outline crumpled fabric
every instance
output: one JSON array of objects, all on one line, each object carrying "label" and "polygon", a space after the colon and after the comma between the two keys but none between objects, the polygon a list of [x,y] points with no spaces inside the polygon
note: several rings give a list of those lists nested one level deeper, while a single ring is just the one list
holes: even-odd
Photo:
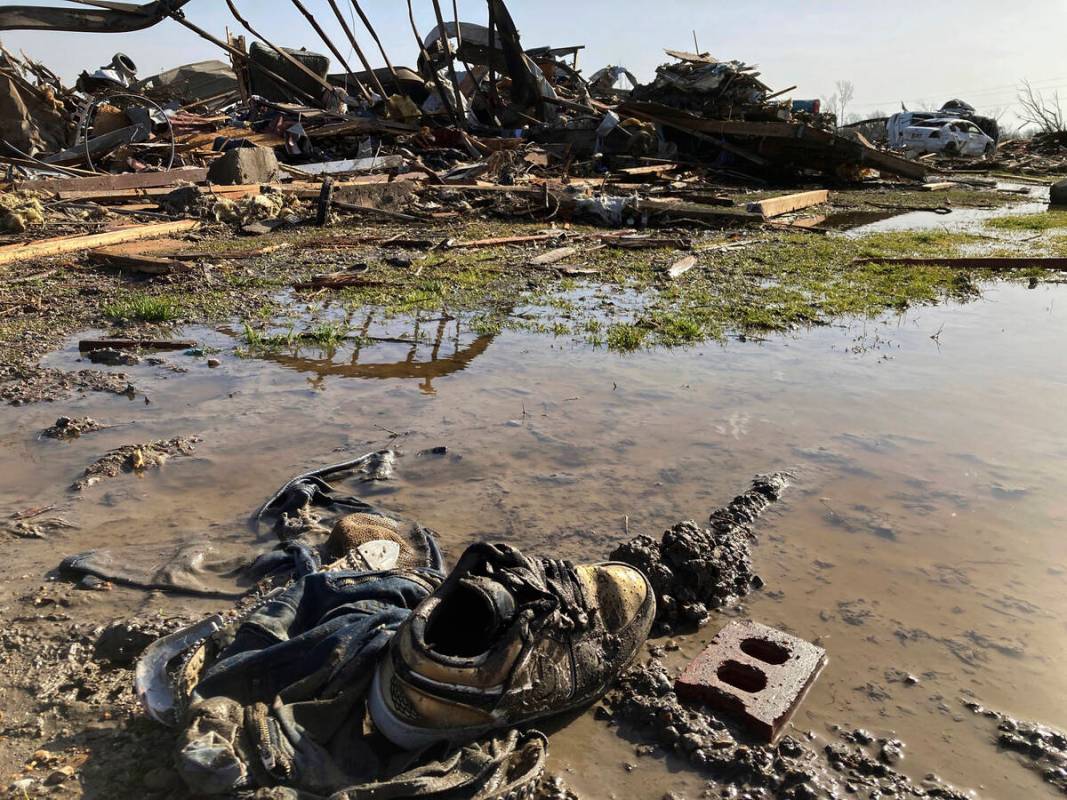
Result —
[{"label": "crumpled fabric", "polygon": [[379,656],[410,611],[440,583],[439,572],[367,573],[341,571],[307,575],[250,615],[236,630],[225,628],[213,637],[221,647],[216,661],[207,668],[194,688],[178,758],[178,769],[194,792],[213,793],[279,783],[298,789],[330,793],[338,787],[375,780],[388,766],[364,733],[365,700]]},{"label": "crumpled fabric", "polygon": [[322,572],[307,575],[251,613],[241,624],[219,630],[210,640],[218,655],[203,671],[192,691],[176,758],[178,771],[192,792],[211,796],[258,789],[256,797],[298,800],[386,800],[390,798],[427,797],[491,800],[541,777],[548,743],[541,733],[512,731],[457,750],[440,747],[417,753],[402,752],[371,729],[365,703],[377,663],[399,625],[444,579],[439,571],[425,569],[371,573],[350,571]]}]

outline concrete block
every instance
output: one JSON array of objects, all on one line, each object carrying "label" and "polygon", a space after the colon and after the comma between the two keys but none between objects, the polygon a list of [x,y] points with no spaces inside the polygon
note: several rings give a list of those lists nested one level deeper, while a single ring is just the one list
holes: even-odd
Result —
[{"label": "concrete block", "polygon": [[245,185],[273,183],[279,179],[279,166],[274,150],[258,147],[236,148],[227,152],[212,163],[207,176],[210,183],[225,185]]},{"label": "concrete block", "polygon": [[761,624],[748,621],[734,621],[723,628],[701,654],[689,664],[675,684],[676,693],[682,699],[702,702],[735,718],[763,741],[775,743],[827,662],[825,650],[798,638]]}]

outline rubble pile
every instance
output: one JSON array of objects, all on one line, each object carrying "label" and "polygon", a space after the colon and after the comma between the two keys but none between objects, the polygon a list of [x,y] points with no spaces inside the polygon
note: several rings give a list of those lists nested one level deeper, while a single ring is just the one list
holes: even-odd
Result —
[{"label": "rubble pile", "polygon": [[[4,230],[43,236],[42,214],[76,230],[113,223],[184,217],[241,227],[260,221],[252,234],[312,221],[324,225],[335,214],[417,213],[406,220],[443,218],[473,205],[524,216],[539,202],[543,216],[564,219],[593,207],[592,221],[615,226],[626,220],[614,208],[654,200],[635,219],[762,220],[719,196],[707,204],[708,184],[725,180],[760,186],[768,178],[854,180],[877,174],[907,180],[923,179],[927,167],[835,133],[832,117],[818,113],[818,101],[791,101],[762,82],[755,66],[668,49],[672,62],[659,68],[654,82],[642,86],[625,67],[610,65],[585,78],[576,63],[581,46],[524,48],[512,15],[502,0],[490,0],[490,25],[440,19],[427,35],[417,31],[414,68],[393,62],[371,20],[360,14],[387,67],[374,69],[344,15],[338,17],[348,42],[333,42],[303,3],[293,2],[319,35],[325,53],[271,43],[230,3],[237,26],[248,34],[219,39],[167,4],[100,10],[39,9],[29,20],[14,7],[0,7],[0,30],[24,27],[58,30],[133,30],[156,24],[182,26],[211,42],[228,58],[183,65],[145,78],[122,52],[100,68],[85,70],[71,88],[41,63],[0,50],[0,164],[4,165]],[[503,187],[527,203],[512,204],[495,192]],[[318,205],[318,213],[300,213],[298,204]],[[440,187],[457,190],[443,202]],[[417,204],[430,195],[429,209]]]},{"label": "rubble pile", "polygon": [[1001,144],[995,159],[990,166],[994,168],[1035,175],[1062,174],[1067,171],[1067,131],[1056,133],[1040,133],[1029,139],[1014,139]]}]

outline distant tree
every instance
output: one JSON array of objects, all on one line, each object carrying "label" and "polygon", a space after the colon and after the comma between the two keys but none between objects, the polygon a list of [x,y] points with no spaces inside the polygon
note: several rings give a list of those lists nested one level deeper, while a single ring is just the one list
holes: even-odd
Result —
[{"label": "distant tree", "polygon": [[1018,99],[1021,109],[1019,115],[1024,122],[1036,126],[1039,132],[1046,133],[1055,133],[1067,131],[1067,121],[1057,91],[1047,99],[1042,92],[1034,89],[1029,81],[1024,81],[1020,87]]},{"label": "distant tree", "polygon": [[847,112],[847,108],[854,98],[855,88],[852,82],[844,80],[837,80],[836,85],[837,108],[836,112],[839,120],[846,120]]},{"label": "distant tree", "polygon": [[823,113],[837,114],[838,102],[838,95],[836,94],[829,96],[823,96],[821,99],[821,105]]}]

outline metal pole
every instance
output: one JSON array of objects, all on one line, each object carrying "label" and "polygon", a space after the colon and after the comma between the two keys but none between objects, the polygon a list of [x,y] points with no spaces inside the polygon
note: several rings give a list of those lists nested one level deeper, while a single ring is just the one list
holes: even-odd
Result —
[{"label": "metal pole", "polygon": [[[221,41],[203,29],[190,22],[179,12],[167,12],[170,18],[213,44],[221,48],[232,56],[245,62],[250,63],[249,55]],[[287,87],[300,97],[312,104],[317,104],[317,100],[305,91],[288,80],[269,69],[257,64],[256,68],[261,70],[272,79],[282,85]]]},{"label": "metal pole", "polygon": [[388,96],[385,90],[375,73],[373,68],[369,62],[339,8],[335,0],[328,0],[329,4],[342,27],[359,59],[368,73],[374,86],[383,100]]},{"label": "metal pole", "polygon": [[322,40],[338,60],[341,65],[352,79],[359,90],[369,101],[370,97],[369,93],[360,81],[352,75],[353,71],[351,67],[308,9],[303,4],[300,0],[291,0],[295,7],[301,12],[311,25]]},{"label": "metal pole", "polygon": [[253,29],[240,13],[234,4],[233,0],[225,0],[227,5],[234,17],[249,33],[262,41],[285,60],[298,69],[327,91],[332,94],[336,87],[312,71],[302,63]]},{"label": "metal pole", "polygon": [[359,16],[364,26],[368,31],[377,45],[394,81],[399,94],[404,94],[398,75],[377,33],[366,14],[363,11],[357,0],[351,0],[352,4]]},{"label": "metal pole", "polygon": [[437,71],[433,69],[433,64],[429,54],[426,50],[421,36],[418,30],[414,15],[412,0],[407,0],[407,4],[412,30],[419,47],[421,56],[432,72],[433,80],[439,95],[454,123],[459,126],[458,116],[454,110],[452,104],[443,88]]},{"label": "metal pole", "polygon": [[491,109],[494,117],[501,105],[497,86],[495,62],[496,60],[496,13],[494,4],[489,3],[488,47],[489,51],[489,74]]},{"label": "metal pole", "polygon": [[[438,24],[439,38],[445,54],[449,76],[454,88],[457,106],[457,114],[462,105],[462,91],[454,65],[455,60],[449,39],[445,22],[439,0],[431,0],[433,5]],[[461,127],[466,127],[461,122]]]}]

